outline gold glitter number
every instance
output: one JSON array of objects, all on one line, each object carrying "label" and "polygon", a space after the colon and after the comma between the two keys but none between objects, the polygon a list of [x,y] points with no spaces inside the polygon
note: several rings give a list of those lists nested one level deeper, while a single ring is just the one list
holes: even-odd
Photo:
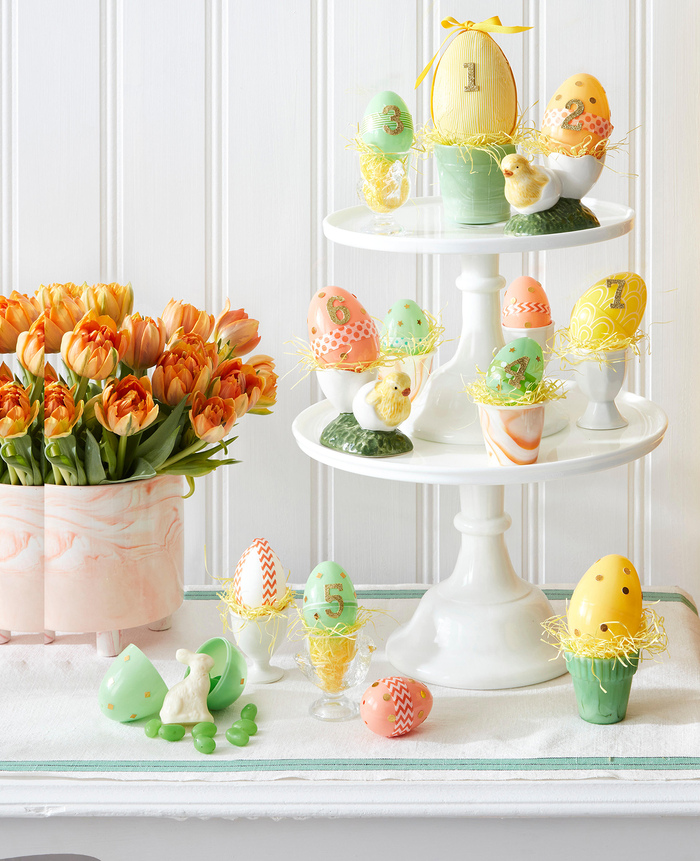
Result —
[{"label": "gold glitter number", "polygon": [[523,381],[525,377],[525,373],[530,361],[530,357],[523,356],[506,366],[505,372],[512,375],[509,381],[513,386],[519,386]]},{"label": "gold glitter number", "polygon": [[339,595],[332,595],[330,590],[334,589],[342,591],[342,583],[334,583],[330,584],[326,584],[324,588],[324,599],[326,603],[337,603],[338,607],[335,612],[328,608],[325,611],[328,616],[334,618],[338,618],[342,614],[344,607],[344,599]]},{"label": "gold glitter number", "polygon": [[398,106],[392,105],[386,105],[383,109],[382,114],[391,114],[390,121],[397,123],[396,128],[391,128],[389,125],[385,124],[383,128],[385,132],[391,135],[399,135],[404,129],[404,125],[400,118],[400,110]]},{"label": "gold glitter number", "polygon": [[[348,307],[343,304],[344,298],[340,296],[331,296],[327,302],[327,309],[330,319],[335,323],[341,325],[347,324],[350,321],[351,315]],[[338,302],[342,304],[336,306],[334,302]]]},{"label": "gold glitter number", "polygon": [[464,64],[464,66],[467,70],[467,84],[464,88],[464,92],[474,92],[479,90],[479,86],[475,82],[475,62],[469,62]]},{"label": "gold glitter number", "polygon": [[571,99],[566,104],[566,109],[571,109],[575,104],[576,108],[569,116],[567,116],[561,124],[561,128],[566,130],[579,131],[583,128],[583,124],[580,122],[574,125],[571,125],[571,121],[582,114],[585,109],[584,103],[579,99]]},{"label": "gold glitter number", "polygon": [[623,309],[627,306],[622,301],[622,292],[626,282],[624,279],[607,279],[606,283],[606,287],[610,289],[615,285],[617,286],[613,302],[609,306],[610,308],[619,309]]}]

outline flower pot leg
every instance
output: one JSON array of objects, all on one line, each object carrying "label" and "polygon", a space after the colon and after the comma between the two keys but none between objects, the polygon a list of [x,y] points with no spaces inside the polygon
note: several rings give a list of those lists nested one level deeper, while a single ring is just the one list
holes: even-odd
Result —
[{"label": "flower pot leg", "polygon": [[102,657],[115,657],[119,655],[123,649],[122,642],[122,630],[112,630],[114,631],[96,632],[96,647],[98,655]]},{"label": "flower pot leg", "polygon": [[148,629],[152,631],[159,632],[170,630],[172,626],[172,617],[173,616],[169,615],[148,625]]},{"label": "flower pot leg", "polygon": [[0,645],[5,644],[9,642],[11,638],[11,632],[7,630],[0,630]]},{"label": "flower pot leg", "polygon": [[55,631],[48,630],[44,630],[44,644],[47,645],[53,643],[55,639]]}]

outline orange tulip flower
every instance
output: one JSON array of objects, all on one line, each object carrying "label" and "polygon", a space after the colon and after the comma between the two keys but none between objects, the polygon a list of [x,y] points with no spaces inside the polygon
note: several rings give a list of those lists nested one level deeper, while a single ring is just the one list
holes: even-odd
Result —
[{"label": "orange tulip flower", "polygon": [[260,394],[256,405],[257,409],[266,409],[276,404],[278,377],[274,370],[275,366],[274,361],[269,355],[257,355],[249,360],[243,367],[246,371],[250,368],[255,376],[255,381],[251,380],[248,372],[246,378],[248,387],[255,385],[260,388]]},{"label": "orange tulip flower", "polygon": [[131,284],[122,285],[113,282],[108,284],[99,284],[84,287],[82,297],[86,310],[95,310],[99,316],[107,316],[114,320],[117,326],[121,326],[124,319],[131,311],[133,307],[134,294]]},{"label": "orange tulip flower", "polygon": [[40,405],[38,401],[31,403],[29,399],[29,388],[26,389],[16,382],[10,382],[0,385],[0,439],[7,440],[24,436],[36,418]]},{"label": "orange tulip flower", "polygon": [[27,331],[38,316],[38,310],[28,298],[14,292],[10,297],[0,296],[0,353],[15,353],[18,335]]},{"label": "orange tulip flower", "polygon": [[14,381],[14,375],[12,371],[4,361],[0,366],[0,384]]},{"label": "orange tulip flower", "polygon": [[102,426],[120,436],[130,436],[144,430],[156,419],[159,409],[152,396],[151,383],[147,376],[139,378],[129,375],[121,380],[114,380],[108,383],[102,393],[94,402],[94,415]]},{"label": "orange tulip flower", "polygon": [[161,316],[166,328],[167,336],[169,340],[178,330],[182,329],[184,334],[194,333],[200,335],[205,342],[211,333],[214,326],[214,316],[198,309],[194,305],[171,299],[166,306]]},{"label": "orange tulip flower", "polygon": [[44,377],[45,369],[45,320],[43,312],[31,326],[28,331],[20,333],[17,339],[16,350],[18,359],[24,368],[36,377]]},{"label": "orange tulip flower", "polygon": [[243,309],[231,310],[229,298],[227,299],[225,308],[216,320],[214,335],[214,341],[224,350],[228,358],[242,356],[252,351],[259,343],[261,339],[258,335],[259,321],[249,318]]},{"label": "orange tulip flower", "polygon": [[62,382],[50,382],[45,385],[44,394],[44,435],[46,439],[57,439],[68,436],[82,416],[84,405],[83,401],[79,401],[76,408],[74,397],[77,386],[70,388]]},{"label": "orange tulip flower", "polygon": [[69,290],[64,289],[64,285],[51,285],[50,287],[42,286],[37,293],[37,301],[44,315],[46,348],[47,353],[56,353],[60,352],[62,338],[65,333],[70,331],[74,328],[84,315],[85,311],[83,303],[72,296]]},{"label": "orange tulip flower", "polygon": [[103,380],[113,375],[128,346],[129,336],[127,331],[118,329],[114,320],[108,316],[98,316],[95,310],[89,310],[73,330],[64,334],[61,344],[61,354],[67,367],[79,376],[95,380]]},{"label": "orange tulip flower", "polygon": [[152,377],[153,391],[156,399],[164,402],[171,406],[175,406],[187,395],[191,396],[196,392],[206,392],[210,382],[213,368],[213,362],[202,338],[194,333],[173,342],[169,349],[162,354],[157,363]]},{"label": "orange tulip flower", "polygon": [[143,370],[155,366],[165,349],[166,337],[165,325],[159,317],[155,321],[150,317],[142,318],[138,312],[124,319],[123,327],[129,334],[130,338],[128,347],[122,359],[127,366],[135,370]]},{"label": "orange tulip flower", "polygon": [[196,392],[193,398],[190,419],[195,435],[204,442],[211,444],[219,442],[229,434],[235,423],[237,416],[233,400],[229,398],[213,397],[207,398],[200,392]]}]

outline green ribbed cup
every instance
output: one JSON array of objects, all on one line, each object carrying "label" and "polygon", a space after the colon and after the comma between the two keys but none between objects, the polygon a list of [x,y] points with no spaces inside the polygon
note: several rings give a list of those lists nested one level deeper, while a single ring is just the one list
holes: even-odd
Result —
[{"label": "green ribbed cup", "polygon": [[499,167],[501,161],[506,155],[515,153],[515,146],[492,146],[482,149],[454,146],[435,145],[435,150],[442,200],[446,215],[451,220],[461,224],[487,224],[507,221],[510,216],[510,206],[504,195],[505,179]]},{"label": "green ribbed cup", "polygon": [[580,657],[570,653],[564,653],[568,671],[572,677],[580,717],[588,722],[596,724],[612,724],[622,721],[626,714],[633,677],[637,670],[639,661],[639,653],[625,657],[627,667],[614,658],[596,659]]}]

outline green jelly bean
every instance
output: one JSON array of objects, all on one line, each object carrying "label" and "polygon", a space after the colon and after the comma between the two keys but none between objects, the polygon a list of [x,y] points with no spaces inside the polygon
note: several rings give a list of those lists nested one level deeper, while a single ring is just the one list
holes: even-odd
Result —
[{"label": "green jelly bean", "polygon": [[221,676],[219,675],[220,676],[210,677],[210,684],[209,693],[211,693],[218,684],[220,682]]},{"label": "green jelly bean", "polygon": [[233,745],[242,747],[248,744],[249,740],[249,735],[244,731],[234,725],[226,731],[226,739]]},{"label": "green jelly bean", "polygon": [[159,736],[165,740],[173,742],[181,740],[185,734],[185,727],[179,724],[163,724],[158,731]]},{"label": "green jelly bean", "polygon": [[193,727],[192,732],[193,737],[200,736],[204,736],[212,738],[216,735],[217,730],[216,723],[205,721],[197,724]]},{"label": "green jelly bean", "polygon": [[258,728],[254,721],[247,719],[241,719],[233,723],[234,728],[242,729],[245,732],[250,736],[256,735]]},{"label": "green jelly bean", "polygon": [[144,728],[145,733],[147,737],[151,738],[155,738],[159,733],[162,723],[159,718],[153,718],[147,722]]},{"label": "green jelly bean", "polygon": [[204,754],[212,754],[216,747],[216,743],[214,739],[205,735],[199,735],[193,737],[194,746],[198,751]]},{"label": "green jelly bean", "polygon": [[254,721],[257,715],[257,706],[253,703],[249,703],[245,706],[244,706],[241,712],[241,718],[249,720]]}]

